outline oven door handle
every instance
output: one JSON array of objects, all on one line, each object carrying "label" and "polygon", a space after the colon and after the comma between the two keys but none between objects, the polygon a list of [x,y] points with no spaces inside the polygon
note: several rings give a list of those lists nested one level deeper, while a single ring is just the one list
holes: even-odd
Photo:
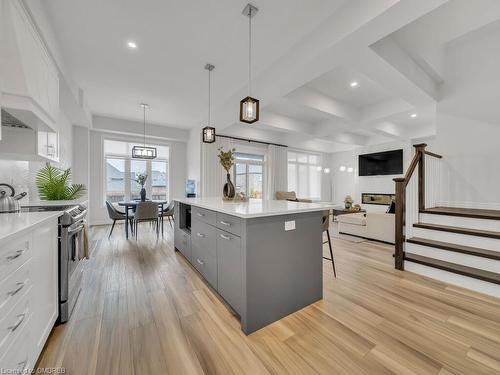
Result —
[{"label": "oven door handle", "polygon": [[84,228],[84,224],[81,225],[74,229],[68,230],[68,235],[70,235],[80,231]]}]

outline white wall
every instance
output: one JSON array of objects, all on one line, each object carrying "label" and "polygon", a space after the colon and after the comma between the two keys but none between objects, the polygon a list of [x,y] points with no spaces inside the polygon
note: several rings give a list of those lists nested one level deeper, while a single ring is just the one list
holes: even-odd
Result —
[{"label": "white wall", "polygon": [[[372,153],[391,150],[403,149],[403,170],[406,171],[413,156],[413,149],[412,144],[409,140],[408,142],[393,142],[380,145],[376,145],[361,147],[355,150],[336,153],[331,154],[330,159],[331,176],[333,196],[332,201],[342,206],[346,195],[350,195],[354,200],[354,204],[361,204],[361,193],[382,193],[395,194],[395,185],[393,178],[400,177],[403,175],[377,176],[358,176],[358,156],[362,154]],[[386,211],[387,206],[373,205],[362,205],[362,207],[368,211]],[[339,171],[340,166],[353,168],[353,173]]]},{"label": "white wall", "polygon": [[480,208],[500,209],[500,168],[498,164],[500,160],[500,107],[498,97],[498,87],[500,87],[500,50],[497,45],[500,38],[500,23],[494,23],[479,30],[473,32],[449,44],[445,50],[444,65],[444,84],[442,88],[442,99],[437,107],[437,132],[435,152],[443,155],[442,204],[450,206]]},{"label": "white wall", "polygon": [[195,180],[196,184],[196,193],[200,194],[201,190],[199,185],[201,181],[201,130],[197,127],[194,128],[189,131],[189,138],[187,144],[187,179]]}]

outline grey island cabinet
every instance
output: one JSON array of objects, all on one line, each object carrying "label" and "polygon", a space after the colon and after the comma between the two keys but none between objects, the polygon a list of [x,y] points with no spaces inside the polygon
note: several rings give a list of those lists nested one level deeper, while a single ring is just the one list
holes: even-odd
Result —
[{"label": "grey island cabinet", "polygon": [[251,200],[247,202],[228,202],[218,198],[187,198],[175,201],[175,226],[174,239],[175,247],[199,272],[203,277],[234,310],[241,318],[241,328],[247,335],[322,298],[322,221],[323,211],[332,208],[331,204],[264,200]]}]

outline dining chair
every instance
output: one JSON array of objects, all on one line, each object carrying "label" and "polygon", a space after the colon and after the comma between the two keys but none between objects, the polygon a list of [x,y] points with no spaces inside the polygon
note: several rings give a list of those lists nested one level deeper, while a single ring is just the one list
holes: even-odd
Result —
[{"label": "dining chair", "polygon": [[137,205],[136,211],[134,215],[135,234],[136,240],[138,236],[138,224],[141,222],[150,222],[157,225],[156,226],[157,239],[159,235],[159,208],[157,203],[149,201],[144,202],[139,202]]},{"label": "dining chair", "polygon": [[169,221],[170,226],[172,227],[172,221],[174,221],[174,207],[175,203],[173,200],[168,204],[169,205],[165,208],[159,213],[160,217],[167,218]]},{"label": "dining chair", "polygon": [[[120,221],[122,220],[126,221],[126,216],[125,212],[120,211],[116,209],[116,208],[110,201],[106,201],[106,205],[109,218],[114,221],[113,222],[110,232],[108,236],[108,240],[110,238],[114,229],[116,222],[116,221]],[[129,221],[131,228],[133,234],[133,215],[129,215]],[[125,223],[126,226],[129,223]]]},{"label": "dining chair", "polygon": [[326,232],[327,236],[327,241],[324,241],[323,244],[329,243],[329,249],[331,258],[328,258],[323,256],[324,259],[329,260],[332,262],[334,277],[336,277],[336,272],[333,254],[331,239],[329,231],[329,226],[330,222],[329,218],[330,216],[330,212],[329,210],[325,210],[324,212],[323,210],[323,217],[322,221],[323,233]]}]

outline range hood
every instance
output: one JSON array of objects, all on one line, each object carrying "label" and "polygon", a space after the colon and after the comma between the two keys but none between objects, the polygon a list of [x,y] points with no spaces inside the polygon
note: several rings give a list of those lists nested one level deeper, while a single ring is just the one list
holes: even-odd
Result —
[{"label": "range hood", "polygon": [[0,58],[3,62],[1,72],[1,107],[23,124],[34,130],[58,132],[57,118],[59,109],[59,78],[58,71],[27,11],[24,7],[22,1],[7,1],[2,4],[4,10],[0,14]]},{"label": "range hood", "polygon": [[12,115],[4,109],[1,109],[1,126],[6,127],[22,129],[33,129],[25,123],[20,120]]}]

